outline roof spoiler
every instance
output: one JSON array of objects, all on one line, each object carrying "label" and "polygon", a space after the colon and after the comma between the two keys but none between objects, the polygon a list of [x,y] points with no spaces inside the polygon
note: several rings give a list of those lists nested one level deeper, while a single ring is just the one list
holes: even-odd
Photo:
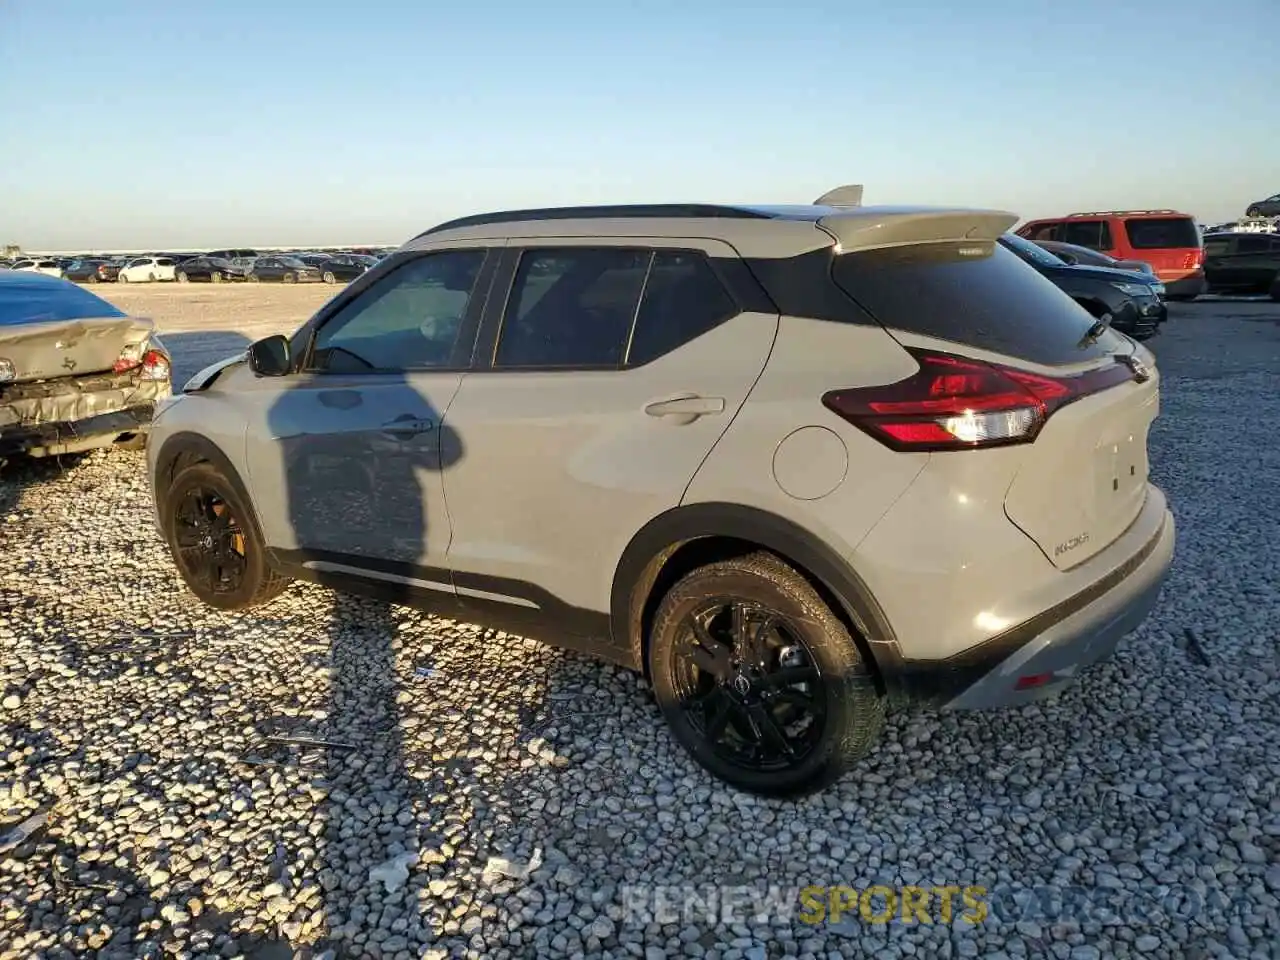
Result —
[{"label": "roof spoiler", "polygon": [[829,191],[814,201],[814,206],[853,207],[858,207],[862,206],[863,184],[851,184],[837,187]]},{"label": "roof spoiler", "polygon": [[873,208],[862,207],[818,218],[817,224],[837,240],[844,253],[915,244],[969,241],[995,241],[1020,220],[1016,214],[998,210],[929,208]]}]

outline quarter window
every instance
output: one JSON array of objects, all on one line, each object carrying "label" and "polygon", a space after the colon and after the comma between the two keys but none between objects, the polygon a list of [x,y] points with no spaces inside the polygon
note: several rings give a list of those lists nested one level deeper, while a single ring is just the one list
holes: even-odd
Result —
[{"label": "quarter window", "polygon": [[1205,257],[1219,257],[1231,254],[1232,240],[1229,238],[1211,238],[1205,240],[1204,245]]},{"label": "quarter window", "polygon": [[487,252],[483,250],[454,250],[435,253],[408,261],[364,291],[325,323],[316,336],[310,364],[314,370],[347,373],[428,369],[452,366],[471,295]]},{"label": "quarter window", "polygon": [[551,367],[617,368],[621,366],[652,254],[648,251],[607,248],[528,250],[521,256],[505,311],[494,359],[495,366],[508,368]]}]

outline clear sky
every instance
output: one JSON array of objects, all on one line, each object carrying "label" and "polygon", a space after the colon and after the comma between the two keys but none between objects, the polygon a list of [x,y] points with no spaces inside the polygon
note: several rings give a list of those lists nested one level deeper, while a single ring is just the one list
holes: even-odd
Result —
[{"label": "clear sky", "polygon": [[1211,222],[1241,216],[1247,202],[1280,192],[1280,55],[1280,0],[863,0],[724,3],[719,0],[447,0],[309,0],[0,0],[0,240],[34,249],[400,242],[445,217],[514,206],[637,201],[806,202],[841,182],[864,182],[867,203],[952,203],[1002,206],[1026,217],[1114,207],[1176,206]]}]

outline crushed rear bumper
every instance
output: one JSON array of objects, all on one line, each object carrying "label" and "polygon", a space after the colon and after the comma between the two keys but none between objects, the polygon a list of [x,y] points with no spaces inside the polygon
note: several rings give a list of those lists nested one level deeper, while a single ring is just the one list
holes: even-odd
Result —
[{"label": "crushed rear bumper", "polygon": [[15,385],[0,389],[0,457],[22,454],[41,456],[78,452],[104,446],[145,433],[149,429],[156,403],[171,393],[170,381],[145,380],[134,374],[107,374]]}]

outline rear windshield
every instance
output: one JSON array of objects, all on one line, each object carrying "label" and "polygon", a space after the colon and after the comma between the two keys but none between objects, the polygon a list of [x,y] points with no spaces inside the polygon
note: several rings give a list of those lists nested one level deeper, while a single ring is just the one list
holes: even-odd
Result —
[{"label": "rear windshield", "polygon": [[4,282],[0,280],[0,326],[39,322],[70,320],[86,318],[121,317],[126,315],[106,301],[72,284]]},{"label": "rear windshield", "polygon": [[1086,311],[1019,257],[999,244],[949,243],[911,246],[849,254],[836,258],[833,275],[837,284],[885,327],[947,340],[1041,364],[1054,365],[1081,362],[1113,352],[1118,345],[1113,334],[1106,334],[1093,343],[1081,343],[1094,320]]},{"label": "rear windshield", "polygon": [[1125,226],[1131,246],[1136,249],[1199,248],[1201,244],[1201,237],[1194,221],[1186,217],[1169,217],[1167,218],[1133,218],[1125,220]]}]

